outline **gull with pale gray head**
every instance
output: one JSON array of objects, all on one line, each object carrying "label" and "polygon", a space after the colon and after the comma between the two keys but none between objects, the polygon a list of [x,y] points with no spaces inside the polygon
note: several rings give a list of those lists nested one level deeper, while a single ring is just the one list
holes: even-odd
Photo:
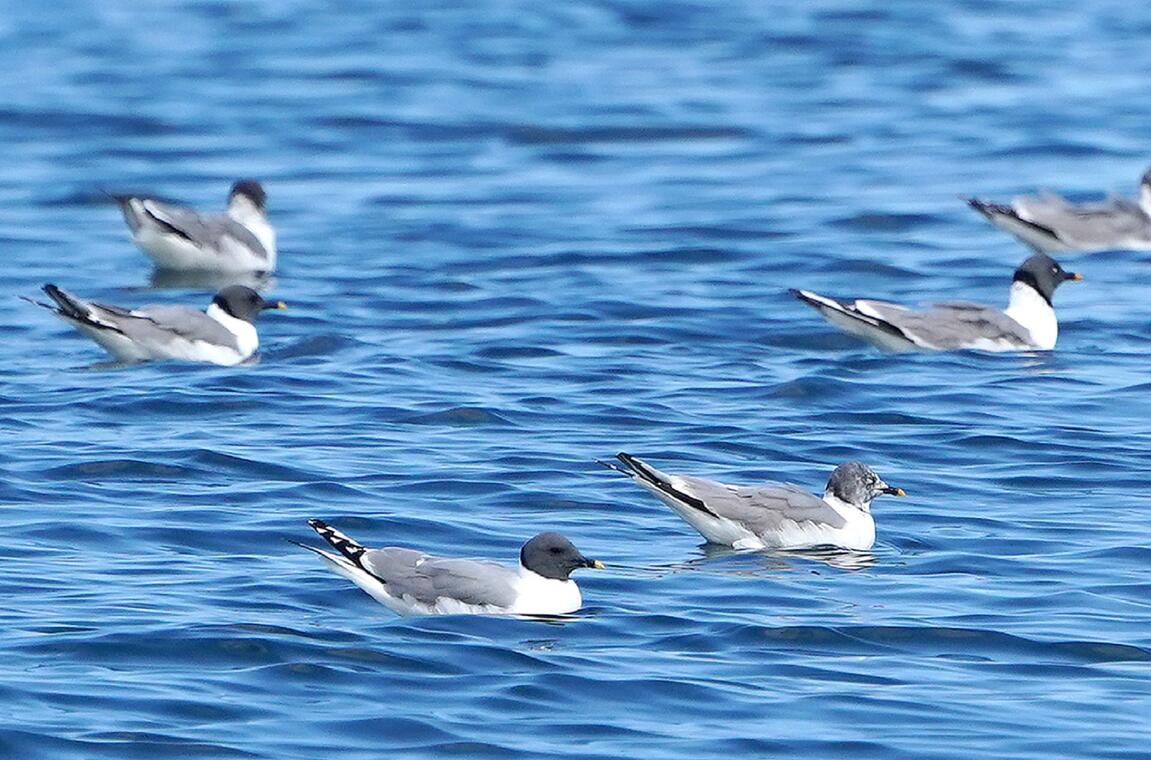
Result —
[{"label": "gull with pale gray head", "polygon": [[1081,275],[1063,270],[1059,264],[1045,254],[1035,254],[1022,263],[1014,273],[1007,310],[1001,310],[981,304],[959,301],[938,303],[928,310],[917,311],[898,304],[870,299],[838,300],[809,291],[792,289],[791,294],[819,311],[831,324],[886,351],[939,350],[971,349],[994,352],[1050,350],[1056,346],[1058,325],[1052,302],[1054,292],[1063,282],[1082,279]]},{"label": "gull with pale gray head", "polygon": [[794,484],[770,483],[753,486],[732,485],[694,476],[662,472],[636,457],[621,452],[616,456],[625,467],[601,461],[602,465],[628,476],[659,498],[710,542],[740,549],[802,549],[825,546],[854,550],[868,550],[875,541],[875,525],[870,510],[872,500],[882,494],[905,496],[904,490],[888,485],[866,465],[859,462],[842,463],[832,472],[822,499]]},{"label": "gull with pale gray head", "polygon": [[976,198],[967,199],[968,204],[997,227],[1015,236],[1034,250],[1047,253],[1068,251],[1083,252],[1120,249],[1135,250],[1151,250],[1151,169],[1141,179],[1138,203],[1116,194],[1098,202],[1074,203],[1055,193],[1045,192],[1032,196],[1018,196],[1008,205],[984,201]]},{"label": "gull with pale gray head", "polygon": [[329,552],[296,542],[300,546],[321,556],[332,570],[350,580],[376,600],[401,615],[466,614],[560,615],[575,612],[582,604],[581,592],[569,574],[580,568],[603,568],[603,563],[583,556],[567,538],[556,532],[543,532],[522,545],[518,570],[485,560],[436,557],[410,548],[392,547],[368,549],[319,519],[312,519],[307,522],[337,553]]},{"label": "gull with pale gray head", "polygon": [[229,195],[226,213],[201,213],[187,207],[166,203],[152,197],[129,195],[112,195],[120,207],[136,245],[148,255],[159,269],[229,272],[273,272],[276,264],[276,236],[266,214],[267,196],[261,184],[254,180],[241,180],[234,184]]},{"label": "gull with pale gray head", "polygon": [[179,305],[149,305],[131,309],[85,301],[52,284],[47,284],[42,288],[55,305],[29,299],[25,299],[51,311],[97,343],[119,361],[128,363],[164,359],[206,362],[223,365],[234,365],[249,359],[258,348],[259,342],[254,321],[263,310],[287,308],[283,301],[267,301],[249,287],[235,285],[219,290],[205,312]]}]

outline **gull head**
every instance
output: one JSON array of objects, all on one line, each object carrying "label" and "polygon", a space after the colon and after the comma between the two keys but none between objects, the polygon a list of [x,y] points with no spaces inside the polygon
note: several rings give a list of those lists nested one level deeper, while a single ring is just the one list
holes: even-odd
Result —
[{"label": "gull head", "polygon": [[524,568],[545,578],[556,580],[568,580],[571,572],[581,568],[602,568],[604,563],[584,557],[569,540],[558,532],[544,532],[532,538],[521,547],[520,562]]},{"label": "gull head", "polygon": [[1056,261],[1046,254],[1037,253],[1024,261],[1016,270],[1012,281],[1028,285],[1043,297],[1050,306],[1054,291],[1064,282],[1072,280],[1083,280],[1082,275],[1064,270]]},{"label": "gull head", "polygon": [[269,301],[260,296],[256,291],[248,287],[240,285],[231,285],[220,290],[212,300],[212,304],[218,307],[232,317],[249,322],[254,322],[261,311],[269,309],[286,309],[286,304],[282,301]]},{"label": "gull head", "polygon": [[267,194],[258,180],[246,179],[235,182],[230,191],[228,199],[229,210],[240,204],[248,204],[255,210],[262,214],[266,213]]},{"label": "gull head", "polygon": [[869,511],[872,500],[882,494],[905,496],[905,492],[900,488],[890,486],[869,467],[861,462],[849,462],[840,465],[835,469],[829,478],[826,491],[841,501],[864,511]]}]

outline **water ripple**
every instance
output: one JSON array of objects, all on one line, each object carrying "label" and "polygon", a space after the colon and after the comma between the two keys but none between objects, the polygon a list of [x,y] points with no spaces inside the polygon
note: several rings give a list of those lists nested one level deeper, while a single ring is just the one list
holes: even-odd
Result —
[{"label": "water ripple", "polygon": [[[9,159],[0,166],[0,230],[7,266],[0,415],[6,528],[0,550],[4,667],[0,757],[294,757],[407,755],[618,757],[790,756],[908,758],[1145,756],[1151,652],[1145,481],[1150,461],[1146,254],[1119,251],[1067,259],[1087,279],[1059,291],[1060,344],[1052,355],[882,355],[833,329],[786,292],[791,287],[910,301],[1006,301],[1010,273],[1028,252],[969,211],[960,197],[1004,198],[1049,187],[1081,198],[1134,189],[1146,161],[1148,22],[1134,5],[1008,3],[763,6],[746,0],[447,5],[351,4],[340,11],[257,0],[241,8],[225,3],[12,7],[0,34],[8,86],[0,123]],[[291,305],[261,322],[261,361],[245,367],[108,367],[94,345],[23,300],[48,280],[109,303],[206,303],[220,278],[150,274],[104,191],[143,191],[217,209],[239,176],[262,178],[283,249],[278,273],[249,282]],[[561,530],[610,569],[580,576],[585,608],[563,619],[396,618],[288,540],[317,542],[304,521],[323,517],[370,545],[403,544],[514,561],[522,541],[544,528]],[[879,540],[870,552],[745,553],[711,547],[654,498],[592,462],[629,449],[678,470],[743,482],[782,478],[818,491],[837,462],[864,458],[910,496],[875,503]]]}]

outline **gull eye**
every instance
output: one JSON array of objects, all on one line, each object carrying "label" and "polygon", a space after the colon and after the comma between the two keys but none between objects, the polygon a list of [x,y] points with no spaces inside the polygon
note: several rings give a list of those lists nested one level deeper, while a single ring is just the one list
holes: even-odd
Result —
[{"label": "gull eye", "polygon": [[560,554],[562,550],[558,547],[552,546],[554,547],[549,548],[549,552],[553,554]]}]

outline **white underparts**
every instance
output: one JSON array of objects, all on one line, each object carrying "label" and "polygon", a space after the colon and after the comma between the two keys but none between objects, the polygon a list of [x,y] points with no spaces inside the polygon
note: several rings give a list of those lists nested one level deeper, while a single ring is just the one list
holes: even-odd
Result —
[{"label": "white underparts", "polygon": [[219,323],[226,329],[235,336],[241,358],[246,358],[255,352],[259,345],[258,334],[255,327],[252,323],[233,317],[216,304],[209,304],[206,314]]},{"label": "white underparts", "polygon": [[538,615],[556,615],[572,613],[578,610],[582,604],[582,598],[577,584],[572,579],[562,580],[545,578],[521,565],[516,585],[517,598],[510,612],[517,614]]},{"label": "white underparts", "polygon": [[1004,313],[1029,331],[1034,347],[1043,350],[1049,350],[1055,347],[1058,335],[1058,325],[1055,313],[1050,304],[1032,287],[1025,283],[1017,281],[1012,284],[1008,306]]},{"label": "white underparts", "polygon": [[258,208],[246,197],[242,195],[237,195],[232,197],[228,205],[227,212],[229,217],[249,230],[263,246],[273,265],[276,257],[276,238],[274,229],[270,224],[264,212]]}]

